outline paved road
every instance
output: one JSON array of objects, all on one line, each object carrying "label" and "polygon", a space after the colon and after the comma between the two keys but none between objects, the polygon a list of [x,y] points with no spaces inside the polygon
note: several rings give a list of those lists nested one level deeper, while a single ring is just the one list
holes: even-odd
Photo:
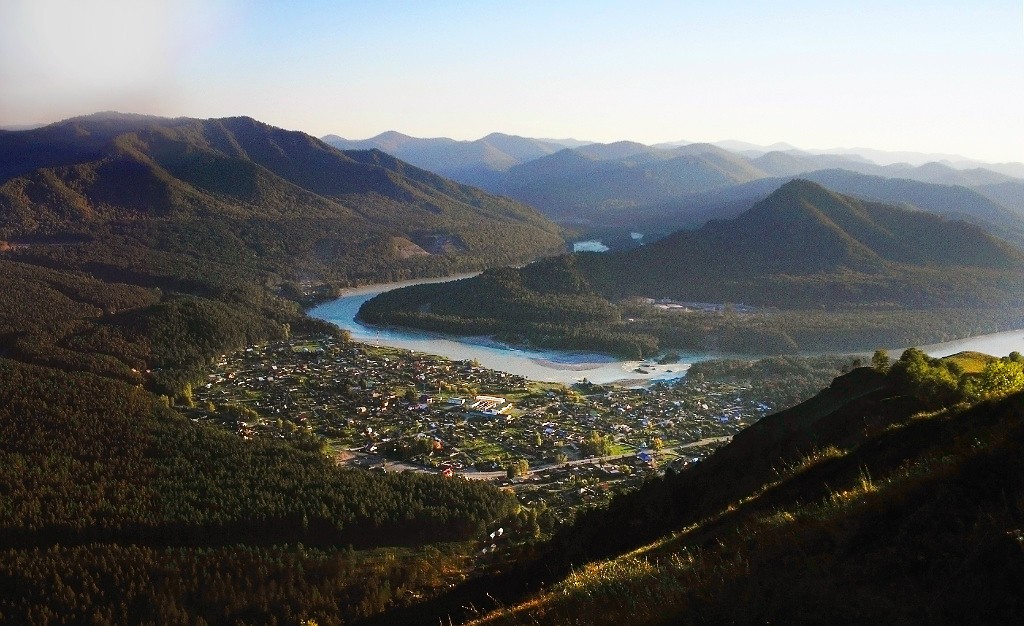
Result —
[{"label": "paved road", "polygon": [[[337,456],[339,464],[366,467],[376,467],[383,466],[388,472],[397,472],[412,471],[424,473],[436,473],[437,470],[410,463],[389,460],[383,457],[356,450],[349,450]],[[562,467],[611,462],[635,457],[635,453],[586,458],[558,463],[545,464],[530,468],[528,475],[532,475],[538,473]],[[492,471],[478,471],[474,469],[468,468],[463,470],[458,470],[457,474],[462,477],[473,480],[499,480],[507,477],[506,470]],[[731,441],[732,436],[720,436],[707,438],[681,445],[671,449],[678,452],[690,448]]]}]

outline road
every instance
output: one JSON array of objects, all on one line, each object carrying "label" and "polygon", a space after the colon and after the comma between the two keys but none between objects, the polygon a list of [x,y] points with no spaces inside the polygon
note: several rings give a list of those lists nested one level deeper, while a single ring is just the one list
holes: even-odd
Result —
[{"label": "road", "polygon": [[[405,462],[389,460],[383,457],[358,450],[349,450],[338,454],[336,458],[339,464],[368,468],[373,467],[383,467],[390,472],[398,472],[411,471],[425,473],[437,473],[436,469]],[[558,463],[550,463],[530,468],[527,476],[558,468],[590,464],[598,464],[636,457],[634,452],[626,454],[592,457]],[[457,470],[457,476],[472,480],[499,480],[507,477],[506,471],[478,471],[474,469]],[[680,452],[686,449],[718,443],[728,442],[733,436],[719,436],[706,438],[678,446],[668,450]]]}]

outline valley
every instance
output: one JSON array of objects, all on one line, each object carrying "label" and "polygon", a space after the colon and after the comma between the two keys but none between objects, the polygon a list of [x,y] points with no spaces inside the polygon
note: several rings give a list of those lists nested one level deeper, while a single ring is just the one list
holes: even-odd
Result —
[{"label": "valley", "polygon": [[[254,346],[219,359],[216,370],[192,392],[190,417],[230,430],[245,441],[260,438],[281,439],[329,454],[345,464],[383,471],[414,471],[513,484],[523,504],[538,502],[563,522],[581,504],[593,505],[595,493],[580,499],[581,480],[599,488],[606,498],[642,482],[646,475],[698,461],[743,428],[778,406],[779,398],[765,397],[747,381],[727,376],[698,376],[671,383],[657,382],[647,387],[631,388],[580,383],[572,386],[542,383],[460,361],[392,349],[342,343],[327,336]],[[812,376],[800,383],[813,391],[853,363],[852,357],[829,357],[803,363]],[[545,526],[550,533],[556,522],[549,520]]]},{"label": "valley", "polygon": [[[503,176],[550,175],[551,161],[575,169],[579,179],[531,188],[579,220],[558,225],[530,205],[450,180],[376,149],[339,151],[310,136],[246,118],[176,119],[106,113],[0,135],[0,582],[0,620],[13,623],[368,624],[642,622],[709,618],[711,622],[792,621],[801,588],[812,589],[822,607],[857,605],[868,616],[902,615],[869,580],[909,591],[907,610],[945,617],[976,596],[1019,615],[1002,582],[1020,580],[1019,406],[1024,380],[1019,333],[991,338],[998,358],[965,351],[976,344],[903,348],[1021,328],[1024,259],[1012,215],[978,197],[983,186],[1005,201],[1016,182],[982,171],[878,166],[788,180],[801,155],[740,155],[704,143],[655,149],[631,143],[565,146],[535,139],[528,150],[513,136],[492,134],[483,147],[492,168],[471,174],[498,186]],[[720,214],[654,213],[672,232],[643,227],[630,213],[643,203],[675,202],[681,193]],[[593,238],[613,244],[607,252],[567,252],[596,214],[567,198],[596,203],[620,222],[593,220]],[[888,554],[954,564],[929,570],[879,568]],[[977,585],[934,601],[930,585],[950,589],[949,571],[968,571]],[[779,575],[750,577],[727,565],[743,559]],[[951,527],[921,528],[916,506]],[[469,173],[478,144],[451,165]],[[874,591],[850,599],[831,584]],[[962,187],[926,187],[955,175]],[[893,170],[921,180],[892,183]],[[736,588],[745,601],[722,605]],[[396,152],[409,138],[391,136]]]},{"label": "valley", "polygon": [[[880,347],[921,345],[1021,327],[1024,252],[972,225],[890,205],[867,202],[829,190],[811,181],[789,182],[733,220],[712,222],[694,231],[681,230],[651,244],[617,252],[576,254],[545,259],[523,267],[489,270],[473,278],[444,284],[414,286],[381,294],[363,304],[357,317],[372,324],[404,326],[461,335],[492,335],[501,340],[537,348],[582,349],[641,359],[670,350],[756,355],[807,352],[869,352]],[[660,308],[658,301],[720,303],[718,309]]]}]

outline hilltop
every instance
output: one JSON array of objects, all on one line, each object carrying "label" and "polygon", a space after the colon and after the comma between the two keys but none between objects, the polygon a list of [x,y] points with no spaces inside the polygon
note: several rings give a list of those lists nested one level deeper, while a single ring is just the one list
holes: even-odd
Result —
[{"label": "hilltop", "polygon": [[[1017,324],[1024,253],[971,224],[836,193],[810,181],[790,181],[733,220],[713,221],[694,231],[681,231],[644,247],[612,253],[583,253],[544,260],[519,269],[490,270],[475,278],[442,285],[424,285],[383,294],[365,304],[360,314],[365,320],[469,334],[494,334],[509,341],[608,351],[632,356],[656,353],[661,347],[757,354],[799,351],[868,350],[881,345],[914,345]],[[725,303],[742,303],[739,312]]]}]

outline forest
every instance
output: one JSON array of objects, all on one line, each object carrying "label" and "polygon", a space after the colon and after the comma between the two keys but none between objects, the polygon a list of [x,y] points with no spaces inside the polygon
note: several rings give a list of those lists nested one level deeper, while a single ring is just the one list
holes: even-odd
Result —
[{"label": "forest", "polygon": [[0,394],[0,622],[24,624],[79,623],[344,623],[432,594],[475,567],[478,541],[499,524],[514,523],[520,513],[516,498],[487,484],[420,474],[380,474],[341,469],[318,448],[281,440],[250,441],[185,417],[193,387],[218,355],[254,343],[309,333],[341,335],[335,327],[303,315],[302,304],[331,295],[338,286],[475,269],[491,263],[520,262],[564,245],[556,227],[522,205],[446,181],[378,153],[343,154],[301,133],[288,133],[245,118],[212,121],[93,116],[33,131],[0,151]]},{"label": "forest", "polygon": [[373,324],[403,326],[464,335],[490,335],[513,344],[604,352],[636,359],[672,350],[758,356],[799,353],[870,352],[877,348],[927,344],[1016,328],[1024,324],[1024,313],[1016,306],[918,308],[850,306],[843,308],[794,308],[718,306],[714,311],[682,306],[662,307],[648,299],[628,298],[613,302],[589,286],[576,269],[579,254],[538,262],[529,266],[529,271],[508,269],[489,270],[476,277],[443,284],[418,285],[382,293],[362,305],[358,318]]}]

